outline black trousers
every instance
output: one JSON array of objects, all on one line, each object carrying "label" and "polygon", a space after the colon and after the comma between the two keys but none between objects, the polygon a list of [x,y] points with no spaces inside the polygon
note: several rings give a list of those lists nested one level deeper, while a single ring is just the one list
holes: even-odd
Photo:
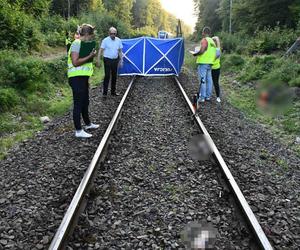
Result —
[{"label": "black trousers", "polygon": [[71,46],[71,44],[67,44],[66,46],[67,52],[68,55],[68,52]]},{"label": "black trousers", "polygon": [[111,76],[111,94],[115,94],[116,92],[116,86],[117,74],[119,58],[115,59],[105,58],[104,56],[103,60],[104,62],[105,78],[104,76],[103,89],[103,95],[107,95],[109,82],[110,80],[110,74]]},{"label": "black trousers", "polygon": [[73,77],[69,78],[69,83],[72,89],[73,95],[73,102],[74,106],[73,111],[73,119],[75,127],[76,130],[80,130],[82,129],[81,124],[81,115],[86,125],[90,125],[91,122],[90,122],[88,110],[89,102],[89,77],[87,76],[76,76],[78,77]]},{"label": "black trousers", "polygon": [[212,78],[216,94],[217,97],[220,97],[220,89],[219,82],[220,72],[220,68],[218,69],[212,69]]}]

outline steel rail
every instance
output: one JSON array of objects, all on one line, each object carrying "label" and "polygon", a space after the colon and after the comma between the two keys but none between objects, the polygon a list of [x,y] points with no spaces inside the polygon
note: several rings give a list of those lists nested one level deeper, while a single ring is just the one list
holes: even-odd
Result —
[{"label": "steel rail", "polygon": [[213,141],[197,113],[195,112],[192,104],[189,98],[185,92],[179,81],[177,77],[175,77],[175,81],[188,105],[190,110],[193,114],[196,121],[201,131],[206,137],[206,138],[214,157],[226,178],[226,179],[236,198],[238,203],[242,209],[242,210],[245,215],[250,226],[262,249],[267,250],[271,250],[273,249],[269,241],[256,218],[245,198],[226,164],[219,151]]},{"label": "steel rail", "polygon": [[83,178],[74,196],[54,237],[50,245],[49,250],[55,250],[64,249],[67,239],[71,233],[73,223],[77,216],[80,210],[81,204],[88,193],[90,184],[91,184],[96,169],[100,159],[104,156],[105,149],[109,141],[111,135],[116,125],[126,99],[133,85],[135,78],[135,76],[131,81],[117,109],[103,137],[98,147],[88,168],[85,173]]}]

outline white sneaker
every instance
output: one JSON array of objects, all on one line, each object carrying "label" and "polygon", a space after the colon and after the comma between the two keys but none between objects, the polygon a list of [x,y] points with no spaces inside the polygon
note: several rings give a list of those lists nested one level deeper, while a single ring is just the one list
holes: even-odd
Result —
[{"label": "white sneaker", "polygon": [[219,98],[218,96],[216,100],[219,104],[221,101],[220,96]]},{"label": "white sneaker", "polygon": [[90,134],[84,131],[84,130],[80,130],[75,132],[75,136],[79,138],[88,138],[92,137],[92,134]]},{"label": "white sneaker", "polygon": [[85,126],[86,131],[87,130],[91,129],[95,129],[99,128],[99,125],[97,124],[90,123],[92,124]]}]

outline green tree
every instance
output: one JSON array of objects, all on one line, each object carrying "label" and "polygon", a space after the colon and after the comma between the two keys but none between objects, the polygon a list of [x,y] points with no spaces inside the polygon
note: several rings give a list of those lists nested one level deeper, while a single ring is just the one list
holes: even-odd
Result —
[{"label": "green tree", "polygon": [[221,30],[222,28],[222,21],[220,17],[219,11],[220,5],[220,0],[194,0],[195,6],[195,8],[198,12],[198,18],[195,30],[196,30],[196,34],[198,39],[202,36],[201,35],[203,27],[207,26],[211,28],[212,32],[216,32]]},{"label": "green tree", "polygon": [[133,5],[133,0],[103,0],[103,3],[106,10],[113,15],[118,19],[123,21],[126,24],[124,25],[130,26],[132,19],[132,12],[131,12]]},{"label": "green tree", "polygon": [[[300,0],[251,0],[253,1],[245,0],[232,0],[233,4],[232,9],[232,27],[233,31],[251,34],[258,29],[262,30],[266,27],[273,27],[278,26],[292,28],[296,28],[300,17]],[[213,31],[220,31],[218,30],[228,31],[229,27],[230,7],[230,0],[194,0],[196,10],[198,11],[198,21],[196,27],[197,35],[200,32],[202,27],[207,25],[211,27]]]},{"label": "green tree", "polygon": [[291,9],[288,7],[293,5],[297,1],[293,0],[254,0],[250,1],[244,0],[235,0],[233,6],[233,24],[237,31],[244,31],[248,33],[251,33],[257,29],[262,29],[265,27],[274,27],[278,25],[280,26],[295,27],[296,23],[291,14]]},{"label": "green tree", "polygon": [[0,5],[0,35],[2,38],[0,41],[0,49],[8,48],[28,50],[37,49],[41,43],[43,39],[42,35],[40,31],[40,26],[38,22],[31,15],[27,15],[25,12],[20,9],[20,5],[16,4],[12,4],[5,0],[1,0]]},{"label": "green tree", "polygon": [[51,4],[51,0],[16,0],[18,1],[13,0],[9,0],[8,2],[18,8],[25,11],[27,14],[31,14],[37,17],[38,17],[46,13],[48,13],[50,4]]}]

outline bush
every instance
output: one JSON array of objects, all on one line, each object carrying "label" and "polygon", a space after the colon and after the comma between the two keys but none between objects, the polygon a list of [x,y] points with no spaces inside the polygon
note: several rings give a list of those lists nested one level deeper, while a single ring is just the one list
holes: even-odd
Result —
[{"label": "bush", "polygon": [[49,82],[57,84],[58,83],[64,83],[66,79],[66,58],[62,58],[58,60],[50,61],[44,61],[40,59],[29,56],[24,56],[22,57],[15,52],[11,51],[0,51],[0,73],[2,77],[0,79],[0,86],[10,87],[30,92],[41,91],[47,91]]},{"label": "bush", "polygon": [[6,111],[10,109],[18,104],[19,104],[19,97],[15,89],[11,88],[0,88],[0,110],[2,111]]},{"label": "bush", "polygon": [[52,47],[59,46],[64,46],[65,44],[65,37],[67,37],[63,34],[61,34],[56,31],[46,34],[45,39],[47,44]]},{"label": "bush", "polygon": [[[277,57],[273,55],[268,55],[264,56],[256,56],[248,59],[240,73],[238,78],[243,82],[246,82],[256,80],[263,80],[263,81],[283,84],[291,86],[300,86],[299,81],[300,83],[300,77],[299,79],[300,71],[300,64],[295,61],[295,58],[283,58]],[[228,63],[226,58],[226,65],[230,65],[227,67],[233,67],[232,64]]]},{"label": "bush", "polygon": [[10,4],[6,0],[1,0],[0,5],[0,27],[1,25],[0,34],[1,38],[0,43],[0,49],[8,48],[28,50],[37,50],[43,41],[43,36],[40,31],[40,27],[38,21],[31,16],[26,14],[15,6]]},{"label": "bush", "polygon": [[247,62],[244,67],[240,74],[239,79],[243,82],[247,82],[249,81],[261,79],[266,74],[272,70],[276,61],[276,57],[274,56],[254,56],[256,57],[248,58]]},{"label": "bush", "polygon": [[92,25],[96,26],[97,34],[97,40],[102,39],[108,36],[108,32],[109,28],[113,26],[117,28],[118,32],[118,37],[123,38],[128,38],[133,36],[133,34],[132,29],[125,24],[114,16],[109,13],[100,13],[102,14],[90,12],[91,13],[83,15],[80,19],[80,23],[89,23]]},{"label": "bush", "polygon": [[278,59],[274,61],[274,65],[272,69],[268,71],[266,75],[265,74],[264,79],[270,80],[275,80],[285,84],[288,84],[290,86],[299,86],[300,65],[296,63],[291,59],[282,58],[278,58]]},{"label": "bush", "polygon": [[54,84],[61,84],[66,82],[67,78],[67,71],[66,73],[67,67],[66,69],[67,61],[67,57],[65,57],[60,59],[52,61],[48,61],[46,64],[45,74],[51,77],[48,79]]},{"label": "bush", "polygon": [[255,32],[255,36],[254,39],[251,39],[248,45],[248,51],[250,54],[257,53],[270,53],[279,50],[287,50],[287,48],[293,44],[297,37],[297,35],[291,30],[287,29],[283,29],[279,27],[276,27],[272,29],[270,28],[265,28],[264,30]]},{"label": "bush", "polygon": [[220,37],[221,45],[222,48],[224,52],[228,52],[226,53],[233,52],[242,53],[246,51],[247,44],[248,38],[239,34],[231,34],[223,32],[217,35]]},{"label": "bush", "polygon": [[43,114],[50,106],[49,102],[47,102],[45,98],[42,97],[42,98],[34,94],[33,94],[26,96],[26,99],[25,103],[27,112],[34,113],[41,115],[43,115]]},{"label": "bush", "polygon": [[294,87],[299,87],[300,89],[300,77],[296,77],[298,78],[291,79],[289,82],[289,86]]},{"label": "bush", "polygon": [[1,51],[0,56],[0,73],[2,77],[0,79],[0,85],[8,86],[17,88],[22,89],[26,89],[32,82],[37,81],[42,81],[46,80],[43,74],[43,61],[32,57],[21,57],[14,52],[8,51]]},{"label": "bush", "polygon": [[147,27],[137,28],[137,29],[133,31],[132,37],[137,37],[148,36],[155,37],[157,36],[156,29],[155,31],[152,27],[148,26],[145,26]]},{"label": "bush", "polygon": [[[62,17],[55,15],[53,16],[45,16],[40,19],[41,29],[41,31],[45,34],[45,38],[48,45],[51,46],[64,46],[66,34],[66,31],[69,31],[69,26],[68,22],[63,19]],[[77,25],[73,25],[76,27],[72,29],[74,30],[70,30],[70,32],[75,32],[77,28]]]},{"label": "bush", "polygon": [[241,69],[245,63],[243,57],[237,54],[232,54],[228,55],[224,53],[221,58],[221,65],[223,70],[224,68],[224,71],[236,71]]}]

